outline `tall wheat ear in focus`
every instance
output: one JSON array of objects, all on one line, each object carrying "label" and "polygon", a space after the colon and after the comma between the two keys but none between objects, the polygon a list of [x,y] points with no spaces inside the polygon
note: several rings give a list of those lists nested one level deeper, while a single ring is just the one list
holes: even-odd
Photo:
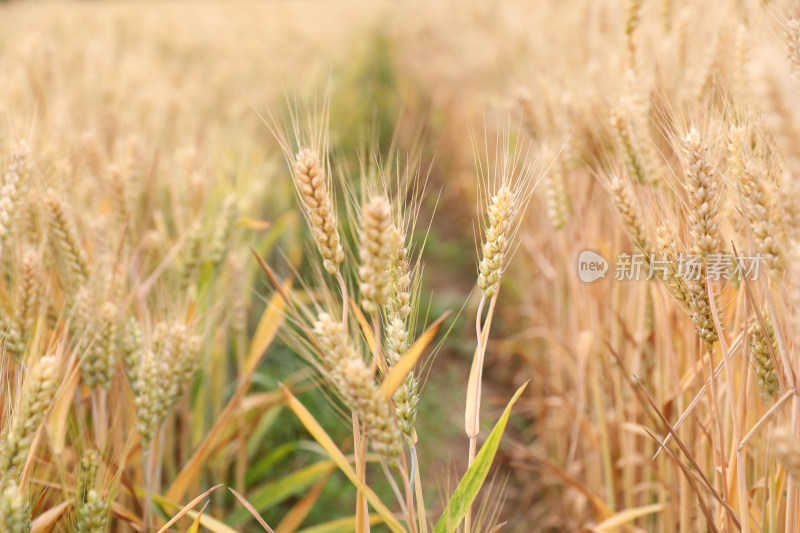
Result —
[{"label": "tall wheat ear in focus", "polygon": [[[386,157],[372,147],[352,158],[337,153],[324,142],[313,141],[328,138],[325,106],[306,127],[296,111],[290,114],[292,136],[280,133],[278,121],[272,116],[271,126],[282,148],[316,250],[307,252],[302,270],[312,272],[294,289],[280,283],[274,270],[262,260],[261,265],[285,305],[288,322],[283,334],[291,346],[321,374],[320,384],[338,400],[332,404],[352,430],[354,457],[352,464],[337,464],[359,491],[354,504],[355,531],[369,531],[370,513],[378,513],[392,531],[424,531],[430,526],[424,498],[420,457],[432,443],[416,432],[416,422],[427,414],[419,410],[424,380],[438,348],[433,340],[447,317],[447,313],[425,328],[420,310],[430,297],[420,281],[425,236],[429,230],[419,226],[420,202],[425,193],[427,178],[419,169],[419,154],[413,153],[403,158],[392,149]],[[437,523],[437,530],[463,518],[486,477],[511,405],[493,433],[493,440],[474,468],[470,468]],[[336,461],[342,451],[296,396],[283,389],[291,408],[325,451]],[[528,192],[521,183],[508,181],[509,195],[525,190],[507,210],[513,219],[504,230],[513,235],[517,207],[527,202]],[[394,497],[391,504],[378,500],[373,488],[388,484]],[[493,525],[498,515],[493,512],[480,512],[481,524]],[[335,179],[330,180],[329,158],[335,160]],[[498,243],[498,254],[512,252]],[[496,261],[497,280],[504,266]],[[368,461],[368,451],[374,451],[376,459]],[[354,170],[348,166],[353,159],[359,162]],[[390,515],[390,505],[399,511]],[[341,254],[332,252],[341,245]]]},{"label": "tall wheat ear in focus", "polygon": [[[479,212],[483,217],[477,284],[482,293],[475,320],[477,347],[470,371],[465,408],[465,430],[469,441],[468,464],[472,465],[476,459],[478,448],[477,443],[480,427],[480,414],[484,361],[492,319],[498,297],[501,280],[518,245],[516,235],[538,179],[536,171],[536,163],[530,152],[530,145],[519,140],[520,132],[519,126],[516,132],[507,129],[499,133],[494,150],[490,151],[485,133],[482,153],[477,153],[479,146],[475,141],[479,191]],[[464,528],[467,533],[472,532],[473,525],[471,509],[465,513]],[[483,316],[484,306],[488,303],[487,316]],[[518,140],[512,144],[512,137]],[[494,161],[489,160],[493,155]]]}]

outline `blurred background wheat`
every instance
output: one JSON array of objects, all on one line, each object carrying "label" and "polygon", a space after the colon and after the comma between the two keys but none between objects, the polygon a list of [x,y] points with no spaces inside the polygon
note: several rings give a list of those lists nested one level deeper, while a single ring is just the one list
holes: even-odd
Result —
[{"label": "blurred background wheat", "polygon": [[[429,531],[800,531],[800,449],[798,232],[800,189],[800,11],[789,0],[591,0],[387,2],[301,0],[273,2],[9,2],[0,4],[0,406],[0,531],[262,531]],[[577,258],[588,249],[610,261],[605,277],[587,284],[578,277]],[[619,254],[639,256],[642,280],[616,279]],[[736,257],[760,257],[758,275],[712,276],[741,267]],[[677,264],[695,257],[698,279],[683,278]],[[509,415],[503,408],[530,381]],[[468,496],[460,479],[478,482]],[[334,448],[311,427],[318,422]]]}]

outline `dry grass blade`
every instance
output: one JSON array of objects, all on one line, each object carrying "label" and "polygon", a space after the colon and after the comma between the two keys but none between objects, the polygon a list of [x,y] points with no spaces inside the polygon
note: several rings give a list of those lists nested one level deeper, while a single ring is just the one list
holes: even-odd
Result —
[{"label": "dry grass blade", "polygon": [[381,384],[380,391],[385,399],[390,400],[396,391],[400,386],[440,329],[451,312],[447,311],[434,322],[415,342],[404,356],[392,368]]},{"label": "dry grass blade", "polygon": [[[247,375],[253,374],[258,364],[278,332],[283,321],[284,303],[282,299],[277,299],[273,298],[268,304],[259,322],[250,345],[250,349],[246,359],[245,370]],[[293,280],[289,279],[283,283],[283,290],[287,292],[291,290]]]},{"label": "dry grass blade", "polygon": [[[715,533],[719,531],[715,526],[713,516],[705,500],[696,484],[696,480],[700,477],[697,473],[692,470],[680,460],[670,448],[665,447],[666,454],[672,459],[674,463],[678,465],[687,482],[691,485],[698,499],[698,504],[709,528]],[[659,439],[646,428],[644,430],[655,442],[659,442]]]},{"label": "dry grass blade", "polygon": [[66,501],[40,514],[31,524],[31,528],[30,533],[44,533],[52,530],[61,518],[72,506],[72,501]]},{"label": "dry grass blade", "polygon": [[[743,455],[741,451],[741,435],[740,418],[736,408],[736,402],[733,394],[734,386],[733,368],[730,359],[730,355],[724,333],[716,306],[715,297],[711,280],[707,278],[706,283],[711,313],[722,353],[728,391],[726,395],[729,401],[729,406],[733,421],[732,446],[736,447],[737,486],[740,512],[745,518],[743,525],[743,533],[749,533],[750,516],[746,483],[746,475]],[[712,374],[711,379],[715,379]]]},{"label": "dry grass blade", "polygon": [[[356,526],[356,517],[354,516],[347,517],[331,520],[321,524],[302,529],[297,533],[348,533],[353,531]],[[381,517],[376,514],[370,514],[367,518],[369,525],[381,524]]]},{"label": "dry grass blade", "polygon": [[468,380],[465,416],[465,430],[468,435],[476,435],[478,430],[481,390],[482,372],[485,350],[491,327],[496,299],[496,295],[491,300],[487,316],[480,332],[480,341],[476,349],[471,366],[470,373]]},{"label": "dry grass blade", "polygon": [[743,449],[749,440],[768,422],[776,415],[795,394],[795,390],[790,390],[785,392],[783,396],[778,400],[775,403],[753,426],[749,432],[742,438],[738,448],[739,450]]},{"label": "dry grass blade", "polygon": [[372,327],[366,317],[365,317],[358,304],[354,299],[348,297],[348,301],[350,305],[350,309],[356,317],[367,345],[371,353],[375,353],[375,338]]},{"label": "dry grass blade", "polygon": [[664,504],[653,504],[635,508],[622,510],[595,526],[596,531],[614,531],[637,519],[651,514],[658,513],[664,510]]},{"label": "dry grass blade", "polygon": [[195,506],[207,496],[223,485],[224,484],[219,484],[212,487],[192,500],[182,508],[157,532],[160,533],[165,533],[169,528],[172,525],[182,518],[185,515]]},{"label": "dry grass blade", "polygon": [[273,287],[280,296],[287,307],[291,310],[294,317],[297,321],[307,338],[321,355],[324,352],[317,342],[316,338],[308,328],[305,321],[284,287],[284,284],[280,282],[277,276],[261,257],[258,254],[251,246],[250,251],[256,259],[259,265],[268,278]]},{"label": "dry grass blade", "polygon": [[[674,426],[673,426],[675,430],[679,429],[682,424],[687,420],[690,415],[706,394],[706,389],[710,381],[705,381],[701,387],[692,399],[686,409],[682,412]],[[656,459],[660,453],[662,448],[668,444],[672,437],[672,435],[668,433],[660,443],[659,447],[652,458]],[[714,378],[718,377],[722,370],[724,365],[723,361],[720,361],[714,370]]]},{"label": "dry grass blade", "polygon": [[677,435],[674,429],[662,412],[656,405],[652,398],[644,386],[640,382],[639,386],[644,393],[650,406],[660,419],[672,437],[699,477],[705,489],[720,503],[731,518],[737,528],[741,530],[741,522],[738,515],[725,501],[723,497],[719,494],[696,461],[693,455],[685,444]]},{"label": "dry grass blade", "polygon": [[144,531],[143,527],[140,523],[138,515],[115,502],[111,506],[111,511],[114,516],[126,522],[128,526],[139,532]]},{"label": "dry grass blade", "polygon": [[229,487],[229,491],[234,494],[234,495],[251,514],[255,518],[265,531],[269,533],[274,533],[273,529],[268,525],[256,510],[249,502],[247,499],[232,488]]},{"label": "dry grass blade", "polygon": [[604,520],[613,515],[613,510],[607,506],[603,499],[593,493],[586,487],[573,477],[557,466],[543,457],[534,456],[533,459],[542,466],[520,463],[515,463],[514,466],[532,471],[545,471],[555,476],[586,498],[594,513],[599,520]]}]

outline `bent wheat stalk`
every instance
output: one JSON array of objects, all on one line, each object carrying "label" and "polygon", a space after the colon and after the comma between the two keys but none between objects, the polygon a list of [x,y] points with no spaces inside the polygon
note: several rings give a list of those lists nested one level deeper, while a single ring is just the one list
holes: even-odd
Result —
[{"label": "bent wheat stalk", "polygon": [[[487,179],[486,188],[492,187],[493,192],[487,200],[484,239],[481,247],[482,255],[478,269],[478,285],[482,292],[476,318],[477,346],[469,376],[465,414],[465,431],[469,441],[468,466],[472,465],[478,450],[477,442],[480,426],[480,404],[483,367],[487,342],[502,275],[513,252],[512,245],[520,220],[531,194],[532,168],[524,161],[519,161],[519,153],[513,152],[508,145],[508,139],[504,137],[501,149],[503,153],[496,162],[495,175]],[[472,527],[472,514],[469,508],[464,516],[464,531],[470,533]],[[483,310],[488,299],[489,310],[485,321],[481,324]]]}]

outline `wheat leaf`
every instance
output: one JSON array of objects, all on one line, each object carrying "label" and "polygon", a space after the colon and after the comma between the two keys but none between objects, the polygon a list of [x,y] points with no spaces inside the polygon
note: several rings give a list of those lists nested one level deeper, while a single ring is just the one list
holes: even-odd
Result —
[{"label": "wheat leaf", "polygon": [[487,476],[498,448],[513,406],[527,386],[527,382],[516,391],[488,438],[478,453],[474,461],[462,478],[455,490],[434,529],[434,533],[450,533],[454,531],[472,505]]}]

